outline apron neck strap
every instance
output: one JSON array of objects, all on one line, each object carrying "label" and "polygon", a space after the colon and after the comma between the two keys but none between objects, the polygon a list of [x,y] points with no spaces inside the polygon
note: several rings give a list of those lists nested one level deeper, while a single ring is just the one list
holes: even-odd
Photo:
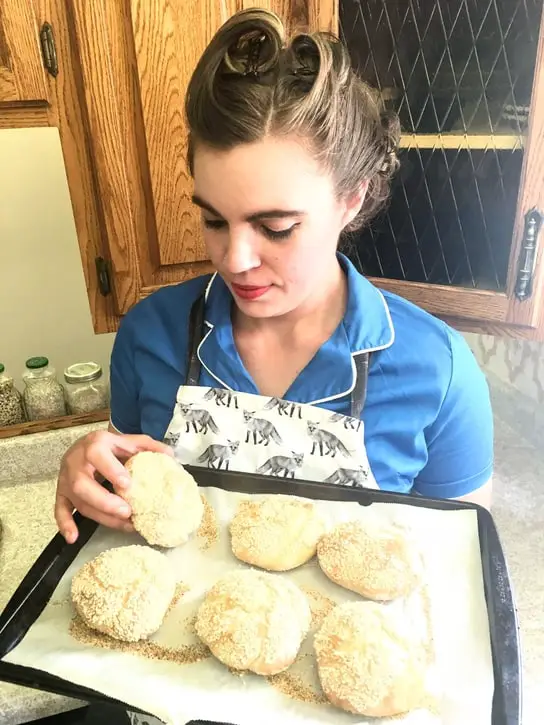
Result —
[{"label": "apron neck strap", "polygon": [[[196,299],[191,308],[189,319],[189,339],[187,373],[184,385],[191,386],[198,386],[200,377],[201,365],[198,356],[198,348],[204,335],[205,297],[203,293]],[[365,403],[367,389],[369,362],[369,353],[362,353],[353,357],[356,370],[356,382],[351,394],[351,405],[350,416],[359,420]]]},{"label": "apron neck strap", "polygon": [[189,335],[188,356],[187,372],[185,381],[185,385],[190,386],[198,386],[199,382],[201,367],[200,361],[198,357],[198,348],[204,335],[205,294],[201,294],[192,305],[189,318],[189,327],[188,331]]},{"label": "apron neck strap", "polygon": [[353,357],[356,370],[356,376],[355,385],[351,394],[351,407],[350,416],[360,421],[366,399],[370,353],[364,352]]}]

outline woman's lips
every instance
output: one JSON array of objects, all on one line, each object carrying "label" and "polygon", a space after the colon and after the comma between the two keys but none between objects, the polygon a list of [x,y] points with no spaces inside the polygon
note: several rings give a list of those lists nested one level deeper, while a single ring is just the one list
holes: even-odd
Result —
[{"label": "woman's lips", "polygon": [[259,298],[265,294],[271,287],[271,285],[265,286],[251,286],[239,285],[232,282],[232,289],[236,296],[246,300],[253,300]]}]

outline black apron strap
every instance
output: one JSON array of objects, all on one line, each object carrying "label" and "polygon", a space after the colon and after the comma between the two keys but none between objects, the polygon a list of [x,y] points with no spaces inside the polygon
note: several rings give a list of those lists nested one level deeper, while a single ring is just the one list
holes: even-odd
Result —
[{"label": "black apron strap", "polygon": [[[189,335],[187,371],[185,385],[192,386],[198,386],[200,377],[201,364],[197,354],[199,345],[204,335],[205,295],[203,294],[196,299],[191,308],[189,319]],[[351,405],[350,416],[359,420],[365,403],[366,398],[369,362],[369,353],[364,353],[355,356],[356,378],[355,385],[351,395]]]},{"label": "black apron strap", "polygon": [[358,355],[354,356],[354,360],[356,369],[356,379],[354,388],[351,394],[351,409],[350,416],[360,420],[362,411],[363,410],[366,398],[370,355],[366,352]]},{"label": "black apron strap", "polygon": [[205,294],[201,294],[192,305],[189,318],[188,334],[188,357],[187,372],[185,381],[185,385],[192,386],[198,386],[200,377],[201,367],[200,361],[197,354],[200,343],[203,338],[204,334]]}]

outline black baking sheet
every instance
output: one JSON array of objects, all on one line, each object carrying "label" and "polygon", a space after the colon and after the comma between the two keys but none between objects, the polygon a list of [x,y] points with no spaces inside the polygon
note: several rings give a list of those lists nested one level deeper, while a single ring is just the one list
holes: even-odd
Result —
[{"label": "black baking sheet", "polygon": [[[201,487],[215,487],[243,493],[282,493],[324,500],[354,501],[368,506],[374,502],[391,503],[445,510],[475,509],[477,513],[485,594],[488,612],[495,682],[492,712],[492,725],[521,725],[521,670],[518,623],[506,561],[494,522],[488,511],[472,504],[391,493],[370,489],[350,488],[329,484],[287,480],[265,476],[195,467],[187,467]],[[54,537],[24,579],[0,616],[0,660],[20,642],[47,605],[63,575],[97,528],[96,524],[76,514],[80,535],[75,545],[67,545],[59,534]],[[118,702],[93,690],[79,686],[44,672],[0,661],[0,680],[44,690],[90,702],[113,703]]]}]

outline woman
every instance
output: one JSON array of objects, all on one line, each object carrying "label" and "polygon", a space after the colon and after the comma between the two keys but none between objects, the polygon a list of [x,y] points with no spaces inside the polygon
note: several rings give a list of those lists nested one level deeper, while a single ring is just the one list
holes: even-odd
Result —
[{"label": "woman", "polygon": [[188,87],[186,110],[189,132],[188,161],[194,180],[194,202],[201,208],[206,248],[218,274],[161,290],[132,308],[120,325],[111,360],[112,414],[110,432],[93,433],[75,444],[65,456],[59,478],[56,508],[57,525],[70,543],[78,537],[72,514],[74,508],[105,525],[130,530],[130,511],[122,499],[100,487],[94,476],[106,476],[118,491],[130,483],[121,461],[138,450],[171,451],[183,462],[345,484],[375,486],[386,490],[468,500],[489,506],[492,468],[492,420],[487,384],[463,338],[443,323],[398,296],[374,288],[336,249],[343,234],[367,224],[388,197],[390,179],[397,167],[398,121],[382,113],[376,95],[351,70],[347,52],[339,42],[325,35],[301,35],[286,45],[280,20],[266,11],[252,10],[236,15],[217,32],[198,64]]}]

